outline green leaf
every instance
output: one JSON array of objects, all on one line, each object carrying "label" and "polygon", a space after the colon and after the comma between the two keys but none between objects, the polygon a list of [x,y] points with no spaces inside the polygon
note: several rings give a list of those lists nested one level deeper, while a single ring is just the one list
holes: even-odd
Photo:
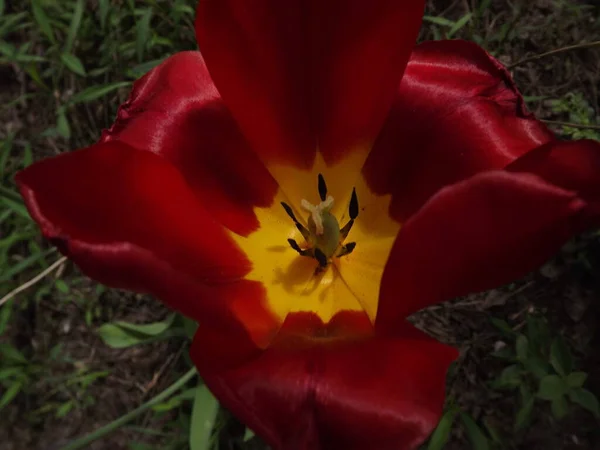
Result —
[{"label": "green leaf", "polygon": [[566,381],[569,388],[578,388],[582,387],[586,380],[587,380],[588,374],[584,372],[572,372],[567,376]]},{"label": "green leaf", "polygon": [[550,353],[550,363],[559,375],[565,376],[572,372],[573,360],[570,351],[565,341],[561,336],[557,336],[552,343]]},{"label": "green leaf", "polygon": [[554,399],[551,404],[551,409],[553,416],[557,419],[561,419],[567,415],[569,410],[568,404],[565,396],[561,396]]},{"label": "green leaf", "polygon": [[147,8],[144,12],[141,19],[137,21],[136,26],[136,50],[138,61],[143,61],[144,52],[148,43],[149,39],[150,31],[150,23],[152,16],[153,12],[151,8]]},{"label": "green leaf", "polygon": [[448,38],[450,38],[457,32],[461,29],[470,21],[472,17],[472,13],[467,13],[462,17],[452,26],[447,35]]},{"label": "green leaf", "polygon": [[37,66],[33,64],[28,64],[24,69],[25,71],[36,84],[40,87],[44,89],[49,89],[45,82],[43,80],[39,73]]},{"label": "green leaf", "polygon": [[84,10],[85,4],[85,0],[77,0],[75,4],[73,13],[68,33],[66,38],[66,42],[63,51],[68,54],[71,53],[76,36],[80,26]]},{"label": "green leaf", "polygon": [[526,428],[531,422],[533,410],[534,405],[535,401],[534,397],[530,397],[524,401],[515,418],[515,430],[521,430]]},{"label": "green leaf", "polygon": [[194,400],[196,394],[197,388],[193,387],[183,391],[179,394],[176,397],[182,400],[187,400],[191,401]]},{"label": "green leaf", "polygon": [[6,330],[12,314],[13,306],[13,301],[11,300],[4,304],[0,309],[0,336],[2,336]]},{"label": "green leaf", "polygon": [[569,391],[569,399],[574,403],[591,412],[596,418],[600,418],[600,409],[599,402],[596,396],[591,392],[585,389],[581,388],[577,388]]},{"label": "green leaf", "polygon": [[501,319],[495,318],[491,318],[490,320],[493,326],[495,327],[501,332],[505,335],[509,336],[513,336],[515,333],[514,331],[507,322]]},{"label": "green leaf", "polygon": [[564,381],[560,376],[556,375],[549,375],[541,379],[539,386],[537,397],[545,400],[552,401],[561,398],[565,395],[566,391],[566,385]]},{"label": "green leaf", "polygon": [[218,402],[205,385],[203,383],[197,387],[192,412],[190,428],[190,450],[210,450],[210,445],[212,432],[219,407]]},{"label": "green leaf", "polygon": [[522,362],[526,361],[528,358],[528,341],[527,337],[522,334],[519,334],[516,341],[516,351],[517,359]]},{"label": "green leaf", "polygon": [[453,423],[457,414],[457,410],[454,408],[450,408],[442,417],[438,424],[436,428],[430,437],[428,445],[427,450],[442,450],[448,441],[451,433]]},{"label": "green leaf", "polygon": [[57,110],[57,122],[56,129],[59,135],[68,140],[71,136],[71,131],[69,123],[66,117],[65,111],[62,107]]},{"label": "green leaf", "polygon": [[18,394],[21,390],[24,382],[19,381],[11,384],[8,388],[4,393],[0,399],[0,411],[11,402]]},{"label": "green leaf", "polygon": [[117,325],[123,329],[129,331],[143,335],[147,337],[151,337],[159,335],[169,329],[173,323],[176,317],[176,314],[171,314],[164,319],[165,320],[147,324],[134,324],[126,322],[121,321],[113,322]]},{"label": "green leaf", "polygon": [[58,408],[55,414],[57,418],[62,418],[68,414],[73,408],[75,406],[73,401],[67,401]]},{"label": "green leaf", "polygon": [[247,442],[254,438],[255,434],[250,428],[246,427],[245,432],[243,438],[243,442]]},{"label": "green leaf", "polygon": [[55,286],[58,291],[64,294],[68,294],[70,290],[70,289],[68,285],[65,281],[59,279],[55,281]]},{"label": "green leaf", "polygon": [[32,4],[32,11],[35,19],[43,33],[47,36],[50,41],[54,44],[56,43],[51,25],[49,19],[44,10],[41,6],[41,0],[31,0]]},{"label": "green leaf", "polygon": [[505,368],[498,377],[491,383],[491,387],[495,389],[513,389],[519,386],[522,383],[521,376],[522,371],[520,365],[512,365]]},{"label": "green leaf", "polygon": [[464,413],[460,413],[462,421],[465,426],[465,430],[468,437],[471,443],[473,450],[489,450],[490,448],[489,442],[487,438],[484,433],[473,419],[468,415]]},{"label": "green leaf", "polygon": [[133,442],[128,444],[129,450],[156,450],[155,446],[142,443],[139,443]]},{"label": "green leaf", "polygon": [[530,354],[546,358],[547,356],[547,350],[550,345],[550,335],[547,323],[544,319],[530,315],[527,318],[527,332],[526,334],[529,340],[529,350]]},{"label": "green leaf", "polygon": [[5,207],[10,209],[22,217],[29,219],[30,217],[25,206],[21,202],[17,202],[5,197],[0,197],[0,204],[3,204]]},{"label": "green leaf", "polygon": [[98,332],[105,344],[113,348],[125,348],[142,343],[148,338],[144,336],[137,336],[125,330],[116,324],[108,323],[99,327]]},{"label": "green leaf", "polygon": [[99,0],[98,4],[98,8],[100,19],[101,27],[103,31],[104,29],[105,31],[108,14],[110,10],[110,0]]},{"label": "green leaf", "polygon": [[31,143],[27,142],[24,147],[23,152],[23,156],[22,161],[23,167],[26,167],[33,163],[33,156]]},{"label": "green leaf", "polygon": [[24,377],[25,376],[25,372],[23,371],[23,367],[10,367],[6,368],[0,369],[0,381],[3,380],[10,378]]},{"label": "green leaf", "polygon": [[153,410],[157,412],[165,412],[177,408],[181,405],[182,402],[180,398],[174,397],[162,403],[157,404],[153,406],[152,407]]},{"label": "green leaf", "polygon": [[126,322],[119,321],[112,323],[106,323],[98,328],[98,333],[106,345],[115,348],[124,348],[143,343],[159,336],[168,330],[173,323],[176,315],[171,313],[165,320],[148,324],[133,324]]},{"label": "green leaf", "polygon": [[198,323],[192,319],[182,316],[181,317],[181,318],[186,335],[190,338],[194,338],[193,337],[198,327]]},{"label": "green leaf", "polygon": [[79,58],[74,55],[70,53],[62,53],[60,57],[62,62],[68,69],[77,74],[82,76],[86,76],[85,68],[84,68],[83,64]]},{"label": "green leaf", "polygon": [[447,27],[451,27],[455,26],[455,22],[445,18],[437,16],[431,16],[427,15],[423,17],[424,21],[438,25],[447,26]]},{"label": "green leaf", "polygon": [[531,355],[528,359],[523,362],[523,364],[526,370],[540,380],[549,374],[550,369],[550,365],[545,361],[539,357],[531,357]]},{"label": "green leaf", "polygon": [[486,11],[490,8],[491,4],[491,0],[482,0],[478,8],[477,9],[477,15],[480,16]]},{"label": "green leaf", "polygon": [[4,343],[0,343],[0,355],[2,355],[2,358],[0,358],[0,361],[5,361],[7,360],[14,363],[23,364],[27,364],[28,362],[27,358],[18,350],[16,348],[9,344]]},{"label": "green leaf", "polygon": [[68,103],[73,104],[84,103],[92,101],[104,96],[111,92],[120,88],[131,86],[131,82],[116,82],[109,84],[96,86],[92,86],[85,89],[75,95],[69,99]]},{"label": "green leaf", "polygon": [[489,419],[488,418],[484,418],[483,423],[484,427],[492,441],[502,448],[506,447],[505,446],[502,437],[496,428],[491,424]]},{"label": "green leaf", "polygon": [[69,386],[77,384],[83,388],[86,389],[92,384],[99,379],[107,377],[111,373],[108,371],[96,371],[89,373],[85,373],[79,376],[73,378],[69,380],[66,384]]}]

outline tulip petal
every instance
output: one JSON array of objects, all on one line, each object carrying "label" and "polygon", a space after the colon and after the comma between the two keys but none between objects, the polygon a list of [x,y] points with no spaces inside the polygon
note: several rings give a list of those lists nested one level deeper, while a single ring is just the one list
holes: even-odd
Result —
[{"label": "tulip petal", "polygon": [[229,111],[224,105],[209,75],[200,52],[183,52],[173,55],[136,82],[128,100],[120,107],[115,124],[103,133],[102,142],[119,140],[136,149],[149,151],[160,155],[168,160],[180,171],[200,202],[210,206],[211,212],[218,221],[231,230],[244,236],[258,228],[259,224],[252,208],[270,206],[277,191],[277,184],[245,140]]},{"label": "tulip petal", "polygon": [[574,191],[589,204],[589,214],[600,214],[600,142],[589,140],[579,140],[550,143],[542,146],[526,154],[509,165],[506,170],[512,172],[526,172],[535,174],[547,181],[562,188]]},{"label": "tulip petal", "polygon": [[203,379],[222,404],[270,444],[274,450],[307,450],[344,449],[403,450],[414,449],[425,440],[440,418],[445,396],[445,376],[449,365],[457,356],[456,350],[440,343],[423,334],[407,323],[399,323],[393,336],[346,340],[317,339],[300,343],[281,342],[250,359],[242,360],[235,366],[214,368],[214,358],[218,358],[205,334],[199,330],[192,346],[191,354]]},{"label": "tulip petal", "polygon": [[524,153],[554,139],[553,134],[527,111],[523,100],[506,68],[477,45],[467,41],[435,41],[420,44],[414,50],[399,88],[395,103],[385,125],[363,169],[363,175],[374,194],[393,194],[390,213],[396,220],[405,221],[441,188],[467,178],[483,170],[501,169]]},{"label": "tulip petal", "polygon": [[460,296],[498,286],[523,276],[546,261],[573,235],[589,224],[582,221],[587,204],[573,192],[550,184],[533,174],[493,171],[480,174],[439,191],[400,230],[383,274],[376,328],[382,330],[392,329],[397,321],[424,307]]},{"label": "tulip petal", "polygon": [[[38,162],[18,174],[16,180],[31,215],[40,226],[42,232],[90,276],[110,286],[151,293],[185,314],[201,321],[217,322],[237,336],[248,336],[246,329],[258,341],[277,330],[278,325],[264,307],[264,290],[260,284],[242,279],[251,269],[251,263],[226,231],[197,199],[179,171],[164,159],[150,152],[134,149],[119,141],[112,141]],[[243,330],[234,319],[233,306],[241,297],[244,293],[244,310],[247,323]]]},{"label": "tulip petal", "polygon": [[375,137],[384,121],[417,35],[424,6],[423,0],[384,0],[368,2],[361,0],[259,0],[211,0],[200,2],[197,10],[196,33],[199,45],[217,87],[249,142],[267,165],[287,195],[293,197],[284,186],[296,181],[278,172],[277,166],[283,165],[308,170],[313,166],[318,148],[326,164],[333,165],[354,151],[361,153],[353,169],[358,172]]}]

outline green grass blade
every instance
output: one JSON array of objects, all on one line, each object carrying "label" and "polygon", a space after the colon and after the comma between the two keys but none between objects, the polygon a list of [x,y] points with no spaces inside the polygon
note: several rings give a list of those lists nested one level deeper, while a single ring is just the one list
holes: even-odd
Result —
[{"label": "green grass blade", "polygon": [[79,58],[74,55],[70,53],[62,53],[60,57],[64,65],[70,70],[76,74],[82,76],[86,76],[86,72],[82,62]]},{"label": "green grass blade", "polygon": [[54,248],[38,253],[34,254],[22,260],[10,268],[5,272],[0,275],[0,284],[10,280],[17,275],[26,269],[34,265],[56,251]]},{"label": "green grass blade", "polygon": [[37,23],[42,31],[48,38],[52,43],[52,44],[56,44],[56,42],[50,21],[44,10],[41,5],[41,0],[31,0],[32,4],[32,9],[34,17]]},{"label": "green grass blade", "polygon": [[205,385],[203,383],[197,387],[194,402],[190,427],[190,450],[210,450],[211,446],[211,440],[212,432],[219,407],[219,403]]},{"label": "green grass blade", "polygon": [[151,8],[147,8],[144,12],[142,16],[138,21],[136,25],[137,30],[136,45],[136,51],[138,59],[141,62],[143,59],[144,53],[149,40],[150,32],[150,23],[152,16],[153,12]]},{"label": "green grass blade", "polygon": [[66,40],[65,46],[63,50],[67,54],[72,52],[74,42],[78,32],[81,22],[82,17],[84,12],[85,0],[78,0],[75,4],[74,10]]},{"label": "green grass blade", "polygon": [[108,94],[120,88],[131,86],[131,82],[121,82],[123,81],[109,84],[96,86],[92,86],[85,89],[75,95],[69,100],[69,104],[74,104],[91,102]]}]

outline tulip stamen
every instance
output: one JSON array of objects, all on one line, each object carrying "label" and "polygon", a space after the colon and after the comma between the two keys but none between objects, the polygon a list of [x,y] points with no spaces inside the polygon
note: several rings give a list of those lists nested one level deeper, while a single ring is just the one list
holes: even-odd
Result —
[{"label": "tulip stamen", "polygon": [[344,243],[359,213],[359,206],[356,191],[353,187],[352,195],[349,206],[349,213],[350,219],[341,230],[336,217],[331,213],[334,203],[334,198],[328,194],[327,186],[323,174],[318,174],[318,191],[321,202],[315,205],[304,199],[301,200],[301,206],[310,213],[307,228],[298,221],[291,207],[286,202],[280,202],[284,209],[304,238],[307,244],[307,248],[303,248],[293,239],[288,239],[288,243],[299,255],[314,258],[320,263],[318,269],[323,269],[327,267],[332,257],[340,257],[351,254],[356,246],[356,242]]},{"label": "tulip stamen", "polygon": [[358,215],[359,211],[359,207],[358,200],[355,188],[353,190],[349,206],[349,213],[350,219],[344,227],[340,231],[342,242],[347,237],[354,223],[354,222]]},{"label": "tulip stamen", "polygon": [[353,251],[356,246],[356,242],[350,242],[340,247],[340,251],[336,254],[336,257],[341,257],[349,254]]},{"label": "tulip stamen", "polygon": [[310,237],[310,233],[296,218],[294,213],[292,209],[287,203],[283,202],[281,202],[281,204],[284,209],[290,218],[291,218],[295,225],[306,241],[309,241]]},{"label": "tulip stamen", "polygon": [[314,257],[314,252],[312,248],[304,249],[301,248],[295,240],[291,238],[287,240],[291,247],[298,252],[301,256],[305,256]]}]

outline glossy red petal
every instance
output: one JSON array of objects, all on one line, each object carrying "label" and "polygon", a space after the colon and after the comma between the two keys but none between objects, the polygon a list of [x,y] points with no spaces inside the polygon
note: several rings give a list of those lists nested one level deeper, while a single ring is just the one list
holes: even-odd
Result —
[{"label": "glossy red petal", "polygon": [[137,149],[150,151],[167,159],[181,172],[200,202],[210,206],[211,214],[232,231],[245,235],[259,227],[258,221],[253,211],[253,207],[266,207],[271,204],[277,190],[277,184],[244,139],[229,111],[224,105],[208,73],[200,52],[182,52],[173,55],[136,82],[128,100],[120,107],[115,124],[103,133],[102,142],[119,140]]},{"label": "glossy red petal", "polygon": [[417,35],[424,6],[423,0],[385,0],[366,2],[362,0],[211,0],[199,2],[196,23],[196,33],[199,45],[218,88],[244,133],[264,160],[310,169],[318,146],[327,163],[332,163],[356,145],[368,145],[382,125]]},{"label": "glossy red petal", "polygon": [[426,438],[436,425],[441,415],[445,394],[445,376],[449,365],[457,356],[456,350],[439,343],[420,332],[407,323],[399,323],[394,336],[369,338],[356,340],[315,340],[304,345],[277,345],[236,366],[214,371],[210,353],[215,355],[201,330],[195,338],[191,353],[203,379],[222,404],[270,444],[274,450],[319,450],[342,449],[403,450],[414,449]]},{"label": "glossy red petal", "polygon": [[207,315],[228,309],[242,291],[247,298],[247,316],[265,319],[268,314],[262,308],[265,293],[259,284],[240,280],[251,270],[251,264],[222,227],[196,198],[177,169],[155,154],[134,149],[118,141],[112,141],[36,163],[18,174],[16,179],[31,215],[40,226],[44,235],[55,243],[89,275],[108,285],[152,293],[179,310],[199,320],[205,320]]},{"label": "glossy red petal", "polygon": [[500,169],[528,151],[554,139],[550,131],[528,113],[523,100],[507,70],[496,60],[474,43],[463,41],[433,41],[418,45],[413,52],[388,119],[363,169],[363,174],[372,190],[379,194],[391,193],[393,197],[390,212],[397,220],[406,220],[443,186],[465,179],[483,170]]},{"label": "glossy red petal", "polygon": [[573,235],[583,229],[581,220],[587,205],[576,193],[554,186],[531,174],[494,171],[481,174],[441,190],[424,205],[403,227],[399,233],[383,274],[376,325],[377,329],[392,329],[399,320],[424,307],[456,297],[502,285],[526,274],[547,260]]},{"label": "glossy red petal", "polygon": [[589,140],[580,140],[549,143],[524,155],[509,165],[506,170],[513,172],[526,172],[538,175],[547,181],[562,188],[574,191],[587,202],[591,215],[600,214],[600,142]]}]

